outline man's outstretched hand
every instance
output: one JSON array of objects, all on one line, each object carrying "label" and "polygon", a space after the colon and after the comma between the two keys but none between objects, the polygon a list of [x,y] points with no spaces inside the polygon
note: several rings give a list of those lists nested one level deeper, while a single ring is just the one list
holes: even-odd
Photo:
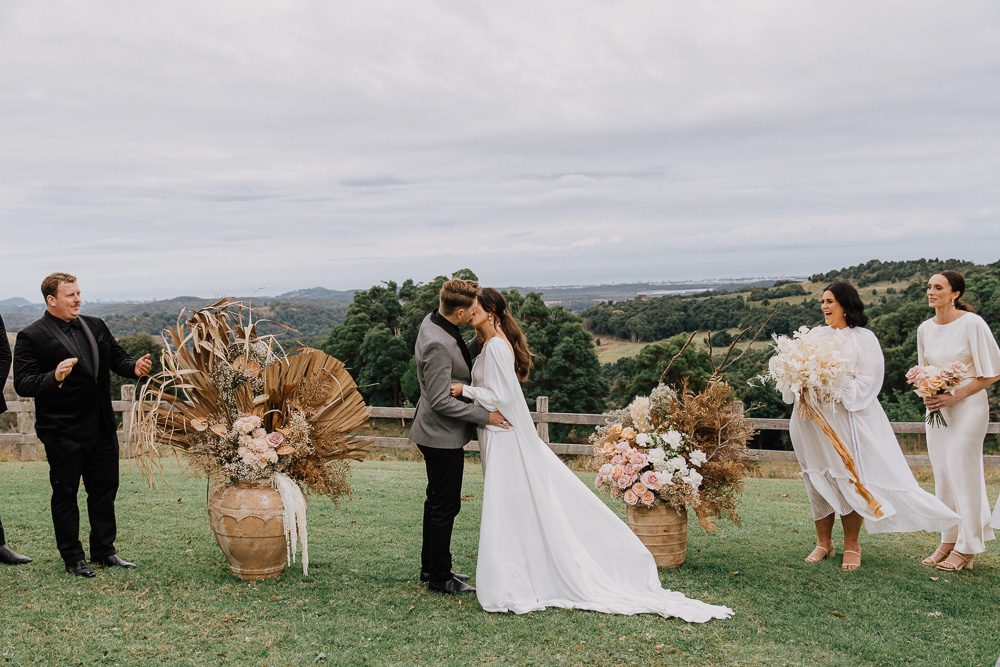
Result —
[{"label": "man's outstretched hand", "polygon": [[135,368],[135,374],[137,378],[141,378],[150,372],[152,367],[151,355],[147,353],[136,361]]},{"label": "man's outstretched hand", "polygon": [[55,370],[55,378],[57,382],[62,383],[69,375],[79,360],[76,358],[68,358],[60,361]]}]

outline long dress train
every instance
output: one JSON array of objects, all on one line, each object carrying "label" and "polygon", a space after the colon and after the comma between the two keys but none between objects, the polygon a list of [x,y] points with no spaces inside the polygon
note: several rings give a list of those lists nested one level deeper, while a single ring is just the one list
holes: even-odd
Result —
[{"label": "long dress train", "polygon": [[512,424],[510,431],[489,427],[479,430],[485,485],[476,578],[478,599],[485,611],[524,613],[551,607],[574,608],[617,614],[653,613],[699,623],[732,616],[731,608],[704,603],[662,588],[653,557],[622,520],[561,461],[538,436],[515,374],[513,353],[504,339],[494,338],[488,341],[473,368],[473,387],[466,387],[464,394],[489,410],[500,410]]}]

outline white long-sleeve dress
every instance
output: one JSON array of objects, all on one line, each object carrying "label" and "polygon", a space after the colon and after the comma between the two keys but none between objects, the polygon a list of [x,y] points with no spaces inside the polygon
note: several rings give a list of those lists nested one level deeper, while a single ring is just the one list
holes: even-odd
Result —
[{"label": "white long-sleeve dress", "polygon": [[[936,496],[961,516],[960,524],[942,532],[941,543],[955,543],[955,550],[964,554],[977,554],[986,550],[986,542],[994,539],[984,473],[983,445],[989,419],[988,394],[983,389],[941,410],[948,426],[926,427],[927,446],[935,479]],[[985,378],[1000,375],[1000,350],[987,323],[976,313],[966,313],[947,324],[937,324],[931,319],[922,323],[917,330],[918,363],[943,367],[957,360],[972,367],[972,376]]]},{"label": "white long-sleeve dress", "polygon": [[732,609],[708,604],[662,588],[653,556],[625,524],[539,439],[515,372],[513,352],[505,340],[495,336],[486,343],[473,368],[473,386],[464,388],[464,394],[489,410],[499,410],[513,425],[509,431],[489,426],[479,431],[485,480],[476,580],[478,600],[485,611],[524,613],[552,607],[583,609],[615,614],[652,613],[698,623],[731,617]]},{"label": "white long-sleeve dress", "polygon": [[856,354],[855,372],[847,392],[837,401],[820,404],[820,411],[852,455],[862,483],[880,504],[884,516],[876,517],[868,503],[850,482],[851,474],[827,437],[813,420],[804,416],[792,392],[783,392],[783,401],[795,404],[790,424],[790,436],[802,473],[814,520],[834,514],[841,516],[855,511],[863,517],[869,533],[889,532],[940,531],[957,524],[958,516],[933,495],[921,488],[912,474],[885,413],[877,399],[884,377],[884,358],[877,337],[868,329],[857,327],[838,329],[819,327],[810,330],[809,336],[843,336]]}]

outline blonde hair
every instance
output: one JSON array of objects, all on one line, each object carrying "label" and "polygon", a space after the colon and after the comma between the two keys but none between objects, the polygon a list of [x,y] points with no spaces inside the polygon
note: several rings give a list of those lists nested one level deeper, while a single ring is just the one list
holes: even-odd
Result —
[{"label": "blonde hair", "polygon": [[58,272],[47,275],[43,280],[41,284],[41,292],[45,301],[49,295],[55,297],[58,295],[58,288],[61,283],[76,283],[77,279],[75,275],[61,272]]},{"label": "blonde hair", "polygon": [[478,289],[477,282],[454,278],[445,282],[442,286],[439,295],[439,308],[442,314],[447,316],[452,314],[459,308],[470,308],[476,300]]}]

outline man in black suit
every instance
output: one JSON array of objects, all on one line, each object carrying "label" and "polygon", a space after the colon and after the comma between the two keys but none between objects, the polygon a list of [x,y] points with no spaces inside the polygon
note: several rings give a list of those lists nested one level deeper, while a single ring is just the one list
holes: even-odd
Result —
[{"label": "man in black suit", "polygon": [[[0,414],[6,412],[7,406],[2,391],[10,371],[12,359],[11,351],[2,317],[0,317]],[[29,563],[31,559],[10,549],[6,544],[2,521],[0,521],[0,563],[14,565]]]},{"label": "man in black suit", "polygon": [[44,279],[41,290],[48,310],[41,318],[18,333],[14,353],[14,384],[18,395],[35,398],[36,432],[44,446],[49,464],[52,493],[51,506],[57,545],[69,573],[84,577],[96,576],[88,564],[79,537],[79,513],[77,495],[81,477],[87,493],[91,562],[104,566],[136,567],[116,554],[114,545],[116,530],[114,504],[119,482],[119,455],[115,418],[110,397],[110,371],[131,379],[139,379],[151,370],[150,354],[135,360],[119,345],[105,323],[99,318],[80,315],[80,290],[73,275],[55,272]]}]

